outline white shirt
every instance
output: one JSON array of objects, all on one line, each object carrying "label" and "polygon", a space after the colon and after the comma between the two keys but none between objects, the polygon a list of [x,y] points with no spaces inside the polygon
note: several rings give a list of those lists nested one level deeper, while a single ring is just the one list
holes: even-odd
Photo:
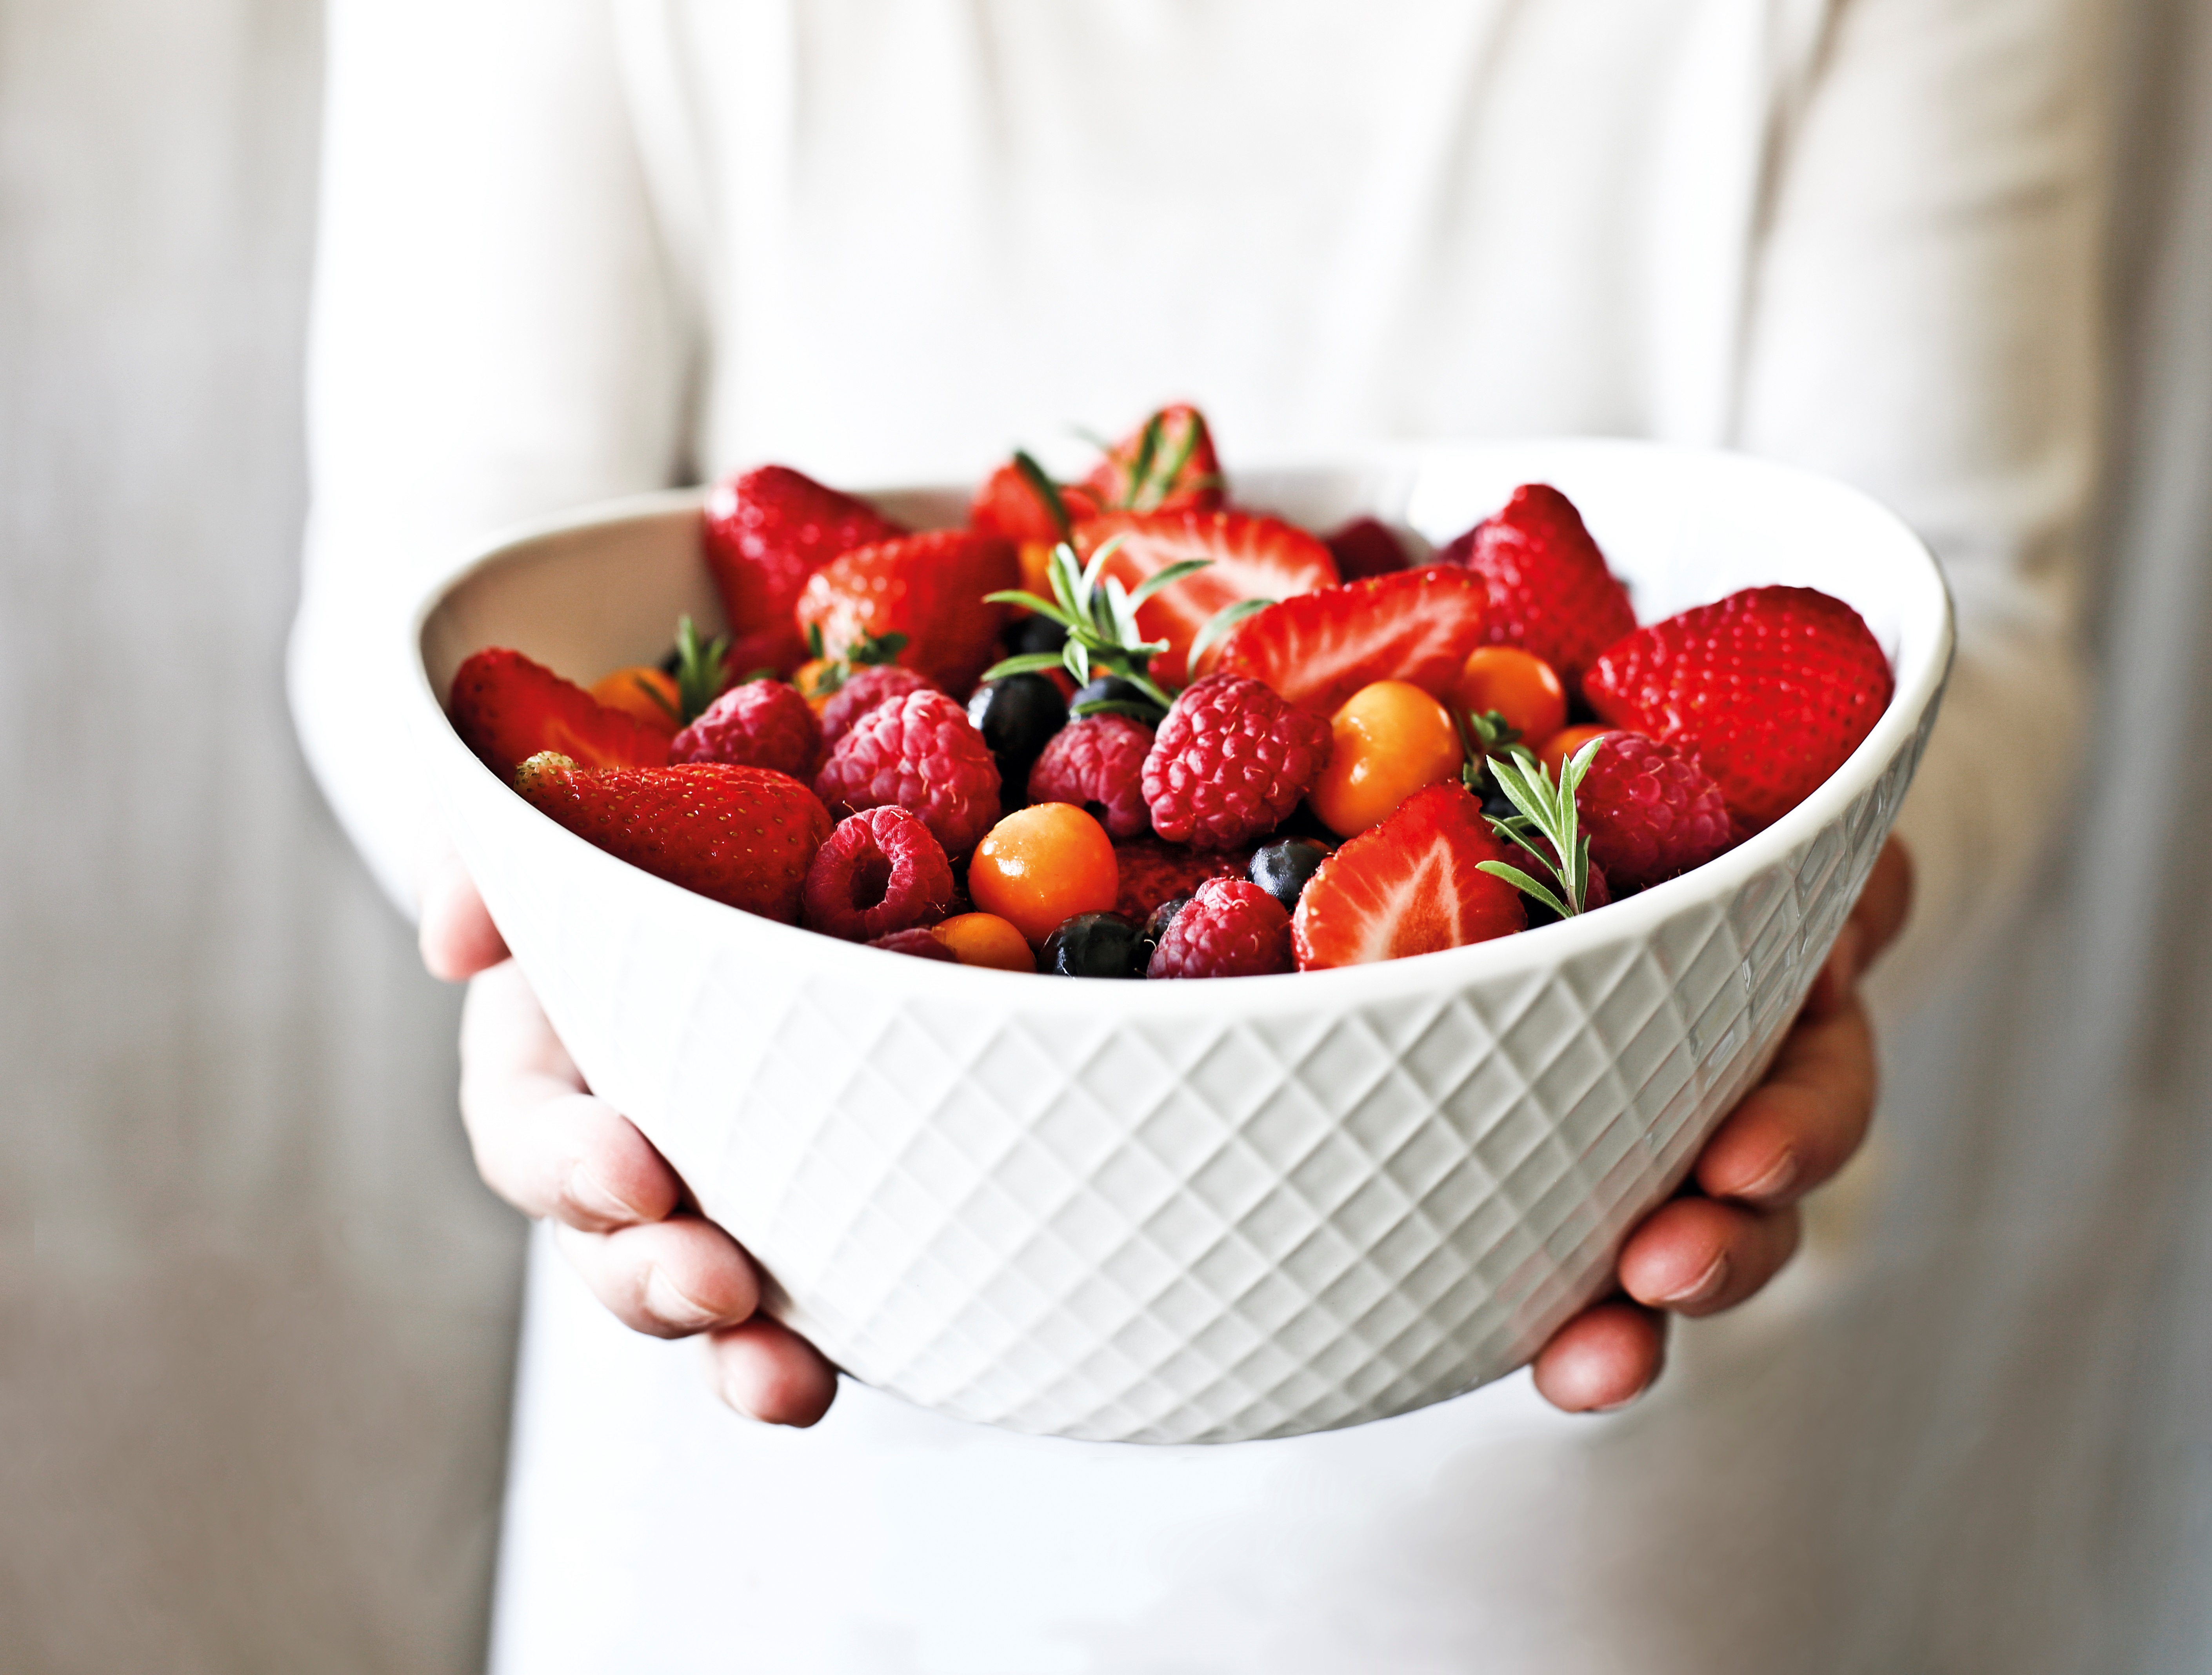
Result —
[{"label": "white shirt", "polygon": [[[302,735],[334,803],[397,898],[429,831],[420,806],[345,764],[396,755],[406,612],[470,540],[499,522],[774,458],[842,484],[976,476],[1017,443],[1124,426],[1170,395],[1206,406],[1227,460],[1363,437],[1595,432],[1735,446],[1838,473],[1902,510],[1944,558],[1960,607],[1961,660],[1904,824],[1923,879],[1913,946],[1939,951],[2003,899],[2033,856],[2081,720],[2072,630],[2074,550],[2096,459],[2099,46],[2089,0],[1398,0],[1367,6],[1178,0],[343,0],[336,6],[311,410],[316,502],[292,679]],[[1723,1596],[1784,1586],[1753,1570],[1643,1601],[1590,1584],[1590,1560],[1638,1532],[1560,1526],[1565,1483],[1672,1447],[1670,1424],[1727,1410],[1785,1440],[1804,1413],[1690,1371],[1632,1422],[1571,1422],[1542,1412],[1519,1381],[1410,1417],[1332,1436],[1206,1451],[1085,1447],[963,1428],[851,1387],[814,1434],[751,1430],[714,1406],[685,1349],[629,1337],[544,1259],[534,1264],[499,1614],[501,1669],[1224,1670],[1728,1667]],[[1819,1287],[1850,1285],[1845,1259],[1710,1333],[1808,1331]],[[1664,1508],[1644,1508],[1643,1543],[1664,1543]]]}]

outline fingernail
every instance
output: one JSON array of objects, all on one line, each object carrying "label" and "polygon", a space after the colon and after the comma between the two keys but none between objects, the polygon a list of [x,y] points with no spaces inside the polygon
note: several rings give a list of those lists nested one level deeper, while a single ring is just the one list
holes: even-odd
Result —
[{"label": "fingernail", "polygon": [[740,1397],[731,1380],[726,1375],[717,1379],[718,1392],[724,1404],[745,1419],[757,1423],[767,1423],[750,1404]]},{"label": "fingernail", "polygon": [[1688,1286],[1673,1292],[1660,1294],[1645,1300],[1656,1306],[1672,1307],[1692,1306],[1706,1301],[1718,1294],[1728,1279],[1730,1265],[1728,1255],[1724,1252],[1717,1256],[1700,1276]]},{"label": "fingernail", "polygon": [[564,1196],[581,1212],[607,1221],[625,1224],[644,1222],[648,1219],[639,1209],[623,1199],[587,1166],[580,1163],[572,1166],[564,1185]]},{"label": "fingernail", "polygon": [[1778,1198],[1795,1185],[1800,1175],[1800,1165],[1795,1152],[1786,1148],[1765,1172],[1732,1196],[1743,1200],[1764,1203]]},{"label": "fingernail", "polygon": [[648,1311],[658,1319],[674,1329],[696,1331],[714,1323],[716,1314],[683,1292],[657,1265],[650,1270],[645,1288],[644,1300]]}]

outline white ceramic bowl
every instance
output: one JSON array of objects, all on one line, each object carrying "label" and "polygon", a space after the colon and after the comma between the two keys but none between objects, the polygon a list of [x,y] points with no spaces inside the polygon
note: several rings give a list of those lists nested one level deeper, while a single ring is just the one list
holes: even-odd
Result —
[{"label": "white ceramic bowl", "polygon": [[[1494,509],[1519,481],[1549,480],[1575,499],[1647,621],[1750,584],[1807,583],[1852,602],[1892,658],[1897,693],[1875,729],[1832,780],[1777,825],[1703,868],[1583,919],[1446,953],[1327,972],[1198,983],[1077,982],[921,962],[758,919],[637,872],[540,816],[477,762],[447,726],[437,702],[468,652],[507,644],[580,679],[660,655],[678,612],[720,620],[688,492],[589,510],[503,540],[424,606],[418,717],[445,815],[500,927],[592,1087],[634,1119],[773,1279],[773,1308],[853,1375],[935,1410],[1027,1432],[1170,1444],[1273,1437],[1358,1423],[1441,1400],[1514,1369],[1607,1282],[1623,1234],[1680,1180],[1708,1130],[1763,1069],[1862,883],[1909,783],[1948,672],[1953,632],[1943,582],[1919,541],[1889,512],[1839,484],[1741,457],[1587,442],[1373,448],[1320,466],[1237,474],[1235,495],[1321,528],[1368,510],[1443,541]],[[957,521],[960,493],[881,496],[915,522]]]}]

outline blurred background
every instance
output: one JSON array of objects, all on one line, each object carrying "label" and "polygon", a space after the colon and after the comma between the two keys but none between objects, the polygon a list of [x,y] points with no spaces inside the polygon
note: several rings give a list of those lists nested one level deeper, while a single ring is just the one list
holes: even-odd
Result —
[{"label": "blurred background", "polygon": [[[313,240],[321,39],[311,0],[0,0],[0,1672],[464,1671],[480,1665],[494,1546],[523,1227],[475,1182],[453,1110],[455,995],[432,984],[307,783],[283,703],[282,667],[304,509],[300,357]],[[1943,1241],[1994,1317],[1987,1342],[1901,1347],[1896,1399],[1938,1413],[1940,1450],[1895,1477],[1888,1518],[1936,1538],[1946,1561],[1884,1594],[1953,1669],[2202,1670],[2212,1666],[2212,9],[2198,0],[2130,0],[2113,229],[2113,446],[2095,623],[2105,682],[2099,741],[2063,847],[2019,917],[1944,1002],[1892,1038],[1888,1157],[1871,1207],[1891,1240]],[[1968,1172],[1984,1207],[1970,1228],[1924,1226],[1913,1184],[1936,1171]],[[2037,1652],[2025,1662],[2000,1626],[2032,1599]]]}]

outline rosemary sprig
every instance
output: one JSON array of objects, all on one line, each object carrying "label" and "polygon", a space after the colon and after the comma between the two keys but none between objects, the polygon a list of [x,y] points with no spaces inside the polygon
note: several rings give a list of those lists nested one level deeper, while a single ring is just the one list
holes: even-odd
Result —
[{"label": "rosemary sprig", "polygon": [[[1479,863],[1479,869],[1502,879],[1565,918],[1579,916],[1585,909],[1589,874],[1589,838],[1580,832],[1575,794],[1604,740],[1593,738],[1562,765],[1556,784],[1541,763],[1523,746],[1513,745],[1506,754],[1489,758],[1486,770],[1517,813],[1506,818],[1488,817],[1493,830],[1528,853],[1557,887],[1556,891],[1528,872],[1505,862],[1487,861]],[[1549,854],[1534,841],[1540,837],[1550,844]]]},{"label": "rosemary sprig", "polygon": [[986,594],[986,601],[1020,606],[1060,624],[1066,630],[1066,641],[1059,653],[1029,653],[1003,660],[984,673],[986,681],[1056,667],[1065,668],[1079,687],[1104,673],[1127,681],[1142,694],[1144,703],[1112,699],[1087,701],[1075,707],[1076,714],[1124,713],[1157,722],[1174,700],[1148,673],[1151,659],[1167,649],[1167,641],[1146,641],[1135,620],[1138,609],[1161,589],[1209,565],[1209,560],[1187,560],[1164,567],[1131,592],[1103,569],[1121,542],[1117,537],[1103,543],[1085,565],[1066,541],[1054,546],[1047,570],[1054,597],[1049,600],[1020,589]]}]

